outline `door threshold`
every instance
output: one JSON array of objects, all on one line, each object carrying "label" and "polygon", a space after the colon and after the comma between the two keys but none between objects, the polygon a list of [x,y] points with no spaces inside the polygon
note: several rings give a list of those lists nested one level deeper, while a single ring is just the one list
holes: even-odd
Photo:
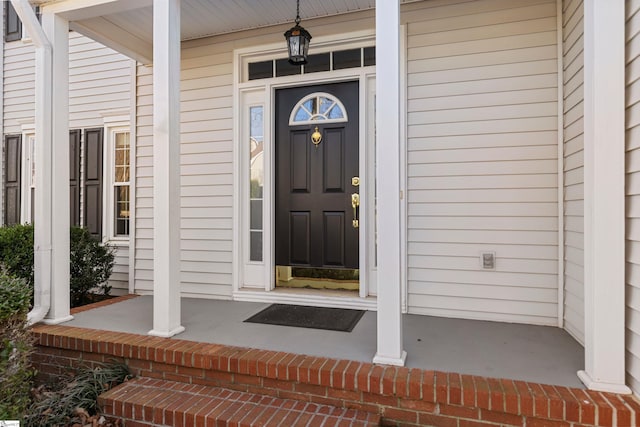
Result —
[{"label": "door threshold", "polygon": [[377,310],[377,298],[374,296],[369,296],[365,298],[358,296],[357,292],[352,291],[299,288],[277,288],[271,291],[267,291],[253,288],[243,288],[233,293],[233,301],[291,304],[335,308],[359,309],[373,311]]}]

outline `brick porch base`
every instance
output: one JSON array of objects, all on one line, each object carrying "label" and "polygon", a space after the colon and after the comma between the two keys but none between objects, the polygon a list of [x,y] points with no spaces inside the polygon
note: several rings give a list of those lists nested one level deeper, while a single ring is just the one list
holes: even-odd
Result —
[{"label": "brick porch base", "polygon": [[380,415],[384,425],[427,425],[464,427],[505,425],[510,426],[635,426],[640,424],[640,402],[634,397],[518,381],[396,367],[262,350],[64,326],[37,325],[33,329],[37,342],[37,351],[33,359],[42,381],[50,381],[78,366],[115,360],[126,363],[135,376],[209,387],[219,387],[240,392],[367,412]]}]

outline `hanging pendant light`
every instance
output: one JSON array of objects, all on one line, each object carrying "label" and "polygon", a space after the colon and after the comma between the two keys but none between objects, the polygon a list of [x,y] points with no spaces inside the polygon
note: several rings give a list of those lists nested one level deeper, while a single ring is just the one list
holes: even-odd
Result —
[{"label": "hanging pendant light", "polygon": [[299,25],[300,21],[299,6],[299,0],[297,0],[297,12],[295,22],[296,25],[287,31],[284,35],[287,42],[289,63],[293,65],[303,65],[307,63],[309,43],[312,37],[309,32]]}]

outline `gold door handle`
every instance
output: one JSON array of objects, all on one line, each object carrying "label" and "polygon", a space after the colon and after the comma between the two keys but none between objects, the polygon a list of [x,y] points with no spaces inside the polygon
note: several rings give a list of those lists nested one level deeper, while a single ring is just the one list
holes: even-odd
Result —
[{"label": "gold door handle", "polygon": [[353,218],[352,225],[355,229],[359,227],[358,213],[358,209],[360,205],[360,197],[358,193],[354,193],[351,195],[351,199],[353,210]]}]

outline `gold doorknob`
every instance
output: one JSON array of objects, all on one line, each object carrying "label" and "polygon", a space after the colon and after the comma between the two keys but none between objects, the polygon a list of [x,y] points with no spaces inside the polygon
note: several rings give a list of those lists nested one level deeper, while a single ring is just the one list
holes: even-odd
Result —
[{"label": "gold doorknob", "polygon": [[358,209],[360,205],[360,197],[358,193],[354,193],[351,195],[351,199],[353,210],[353,216],[352,225],[355,229],[359,227],[358,213]]}]

